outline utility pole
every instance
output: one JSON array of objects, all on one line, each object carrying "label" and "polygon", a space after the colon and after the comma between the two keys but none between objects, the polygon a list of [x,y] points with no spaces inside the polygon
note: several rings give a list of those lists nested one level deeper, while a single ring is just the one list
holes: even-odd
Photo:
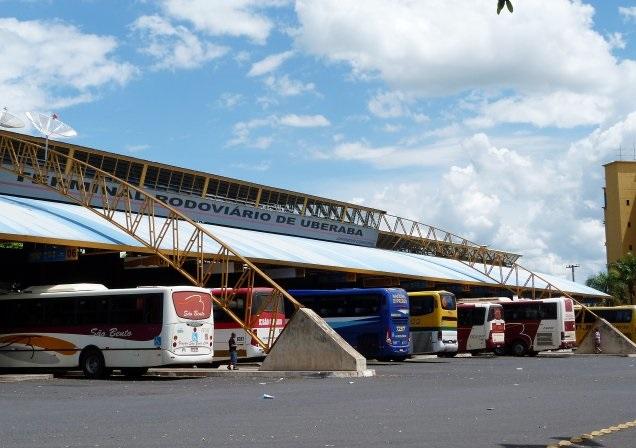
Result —
[{"label": "utility pole", "polygon": [[580,265],[576,264],[566,265],[566,269],[571,269],[572,276],[572,280],[574,283],[575,279],[575,274],[574,269],[580,267]]}]

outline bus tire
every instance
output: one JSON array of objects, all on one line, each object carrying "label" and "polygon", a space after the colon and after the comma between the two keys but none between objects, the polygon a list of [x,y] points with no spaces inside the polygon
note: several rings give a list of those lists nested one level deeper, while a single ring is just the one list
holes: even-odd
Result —
[{"label": "bus tire", "polygon": [[526,345],[523,341],[518,340],[513,343],[511,347],[511,351],[514,356],[522,357],[522,356],[526,355],[528,349]]},{"label": "bus tire", "polygon": [[105,365],[105,361],[103,355],[100,350],[94,347],[83,349],[80,358],[80,367],[81,367],[85,377],[91,379],[101,379],[108,376],[108,370]]},{"label": "bus tire", "polygon": [[504,356],[506,353],[506,348],[502,346],[498,347],[495,347],[493,351],[496,356]]},{"label": "bus tire", "polygon": [[457,354],[457,352],[442,352],[437,354],[438,357],[449,358],[455,357]]},{"label": "bus tire", "polygon": [[123,368],[121,369],[121,373],[125,376],[129,378],[138,378],[142,376],[147,373],[148,369],[147,367],[132,367],[130,368]]}]

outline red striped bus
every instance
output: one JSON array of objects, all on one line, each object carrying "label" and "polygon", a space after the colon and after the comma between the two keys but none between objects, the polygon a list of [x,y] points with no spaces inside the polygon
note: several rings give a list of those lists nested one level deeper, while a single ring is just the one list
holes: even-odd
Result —
[{"label": "red striped bus", "polygon": [[[225,292],[231,297],[230,304],[231,311],[250,325],[251,330],[255,332],[260,339],[268,344],[273,343],[285,326],[284,301],[279,295],[275,294],[273,288],[261,287],[229,289]],[[250,337],[247,332],[226,313],[221,310],[218,306],[214,305],[215,328],[214,339],[214,349],[215,359],[229,359],[228,341],[232,332],[236,334],[237,351],[239,359],[264,359],[265,353],[255,340]],[[210,290],[217,297],[221,297],[224,289],[219,288]]]}]

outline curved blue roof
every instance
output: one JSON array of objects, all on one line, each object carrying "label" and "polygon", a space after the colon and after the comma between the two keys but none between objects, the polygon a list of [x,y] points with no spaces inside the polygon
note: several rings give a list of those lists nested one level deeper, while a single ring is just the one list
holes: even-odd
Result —
[{"label": "curved blue roof", "polygon": [[[255,261],[357,272],[395,275],[438,281],[490,285],[497,285],[496,281],[457,260],[345,244],[213,225],[203,224],[211,233],[245,257]],[[113,224],[108,222],[88,209],[75,205],[4,195],[0,195],[0,233],[6,237],[49,240],[58,244],[79,245],[83,244],[88,247],[118,248],[124,250],[143,249],[143,245]],[[603,297],[608,295],[584,285],[548,275],[536,273],[563,291],[574,294]],[[221,248],[215,241],[208,239],[204,242],[204,251],[215,254]],[[180,248],[185,246],[189,232],[181,232]],[[168,235],[161,248],[170,249],[173,245]],[[116,212],[114,218],[123,222],[124,213]],[[141,231],[147,224],[147,219],[140,222]],[[534,284],[542,289],[546,284],[539,281]],[[512,275],[509,285],[514,286]]]}]

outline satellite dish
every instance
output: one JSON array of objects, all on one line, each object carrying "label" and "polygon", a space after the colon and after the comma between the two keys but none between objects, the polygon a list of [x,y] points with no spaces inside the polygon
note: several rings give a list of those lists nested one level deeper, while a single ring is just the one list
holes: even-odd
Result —
[{"label": "satellite dish", "polygon": [[59,120],[57,114],[46,114],[38,112],[26,112],[27,117],[33,125],[41,134],[45,136],[45,162],[47,158],[48,148],[48,140],[50,136],[68,138],[76,136],[77,132],[69,125]]},{"label": "satellite dish", "polygon": [[0,127],[11,128],[19,128],[24,127],[25,123],[21,119],[14,115],[8,112],[7,108],[5,106],[0,112]]}]

